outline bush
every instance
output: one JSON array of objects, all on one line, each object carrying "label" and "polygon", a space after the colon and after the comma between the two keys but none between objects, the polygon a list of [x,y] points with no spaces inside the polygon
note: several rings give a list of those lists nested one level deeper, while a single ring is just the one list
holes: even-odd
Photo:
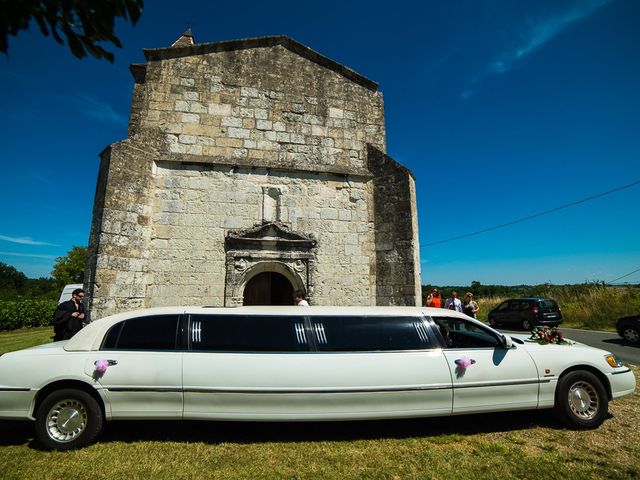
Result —
[{"label": "bush", "polygon": [[552,287],[546,296],[550,296],[558,301],[566,324],[571,327],[599,330],[615,330],[615,322],[619,317],[634,315],[640,313],[640,289],[635,287],[615,287],[591,285],[585,286],[570,286]]},{"label": "bush", "polygon": [[51,325],[51,319],[57,305],[56,300],[22,300],[18,301],[0,301],[0,330],[10,330],[27,327],[34,327]]}]

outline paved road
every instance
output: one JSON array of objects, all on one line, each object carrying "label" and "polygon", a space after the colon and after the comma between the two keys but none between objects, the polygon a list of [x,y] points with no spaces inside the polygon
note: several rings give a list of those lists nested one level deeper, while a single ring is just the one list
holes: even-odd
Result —
[{"label": "paved road", "polygon": [[[622,340],[616,333],[597,331],[574,329],[561,327],[560,329],[569,339],[611,352],[623,362],[627,364],[640,365],[640,346],[633,346]],[[522,331],[511,331],[498,328],[502,331],[519,334],[527,333]]]}]

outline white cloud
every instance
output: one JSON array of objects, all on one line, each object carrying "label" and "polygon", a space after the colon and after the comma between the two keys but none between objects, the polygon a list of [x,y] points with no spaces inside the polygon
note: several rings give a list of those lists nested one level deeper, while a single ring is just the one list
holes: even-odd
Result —
[{"label": "white cloud", "polygon": [[610,3],[613,0],[589,0],[581,2],[571,10],[556,16],[531,22],[529,26],[523,34],[521,44],[512,49],[504,52],[494,61],[489,65],[488,72],[497,74],[506,72],[512,68],[513,64],[544,45],[572,24],[589,16],[606,4]]},{"label": "white cloud", "polygon": [[38,241],[34,240],[29,237],[15,237],[0,235],[0,240],[15,243],[27,245],[50,246],[59,246],[59,245],[47,242]]},{"label": "white cloud", "polygon": [[0,251],[0,255],[5,255],[21,257],[39,258],[48,259],[55,259],[56,257],[52,255],[36,254],[26,254],[14,252]]},{"label": "white cloud", "polygon": [[475,86],[482,80],[488,76],[501,74],[509,71],[515,63],[542,47],[571,25],[588,17],[599,9],[614,0],[578,0],[577,4],[570,10],[551,17],[533,19],[529,19],[520,36],[521,40],[517,45],[502,52],[486,67],[485,71],[478,75],[470,81],[468,88],[459,94],[459,98],[463,101],[467,100],[473,95]]},{"label": "white cloud", "polygon": [[106,123],[111,123],[117,125],[127,125],[127,118],[115,111],[110,105],[90,96],[81,93],[76,99],[77,104],[83,113],[91,117]]}]

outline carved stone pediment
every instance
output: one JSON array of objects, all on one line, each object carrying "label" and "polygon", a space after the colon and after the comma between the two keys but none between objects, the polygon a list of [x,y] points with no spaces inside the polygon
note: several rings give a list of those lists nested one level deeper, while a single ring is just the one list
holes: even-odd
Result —
[{"label": "carved stone pediment", "polygon": [[269,248],[273,248],[279,250],[302,249],[306,250],[316,247],[317,241],[310,237],[301,233],[290,230],[287,226],[279,222],[267,222],[248,229],[242,230],[229,231],[226,236],[226,243],[228,248],[236,249],[251,248],[256,248],[260,249]]}]

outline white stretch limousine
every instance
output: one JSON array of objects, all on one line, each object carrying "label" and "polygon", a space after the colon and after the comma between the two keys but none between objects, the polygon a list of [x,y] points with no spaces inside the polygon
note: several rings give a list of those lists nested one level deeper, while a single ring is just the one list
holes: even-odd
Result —
[{"label": "white stretch limousine", "polygon": [[176,307],[136,311],[107,317],[91,323],[70,340],[5,354],[0,357],[0,419],[35,419],[36,437],[45,448],[62,450],[80,447],[93,441],[102,428],[104,419],[195,419],[253,421],[340,420],[421,417],[496,411],[554,408],[560,418],[573,428],[593,428],[601,424],[607,415],[608,401],[635,391],[635,376],[609,353],[577,343],[569,345],[542,345],[517,337],[509,337],[466,316],[448,310],[407,307],[244,307],[236,308]]}]

